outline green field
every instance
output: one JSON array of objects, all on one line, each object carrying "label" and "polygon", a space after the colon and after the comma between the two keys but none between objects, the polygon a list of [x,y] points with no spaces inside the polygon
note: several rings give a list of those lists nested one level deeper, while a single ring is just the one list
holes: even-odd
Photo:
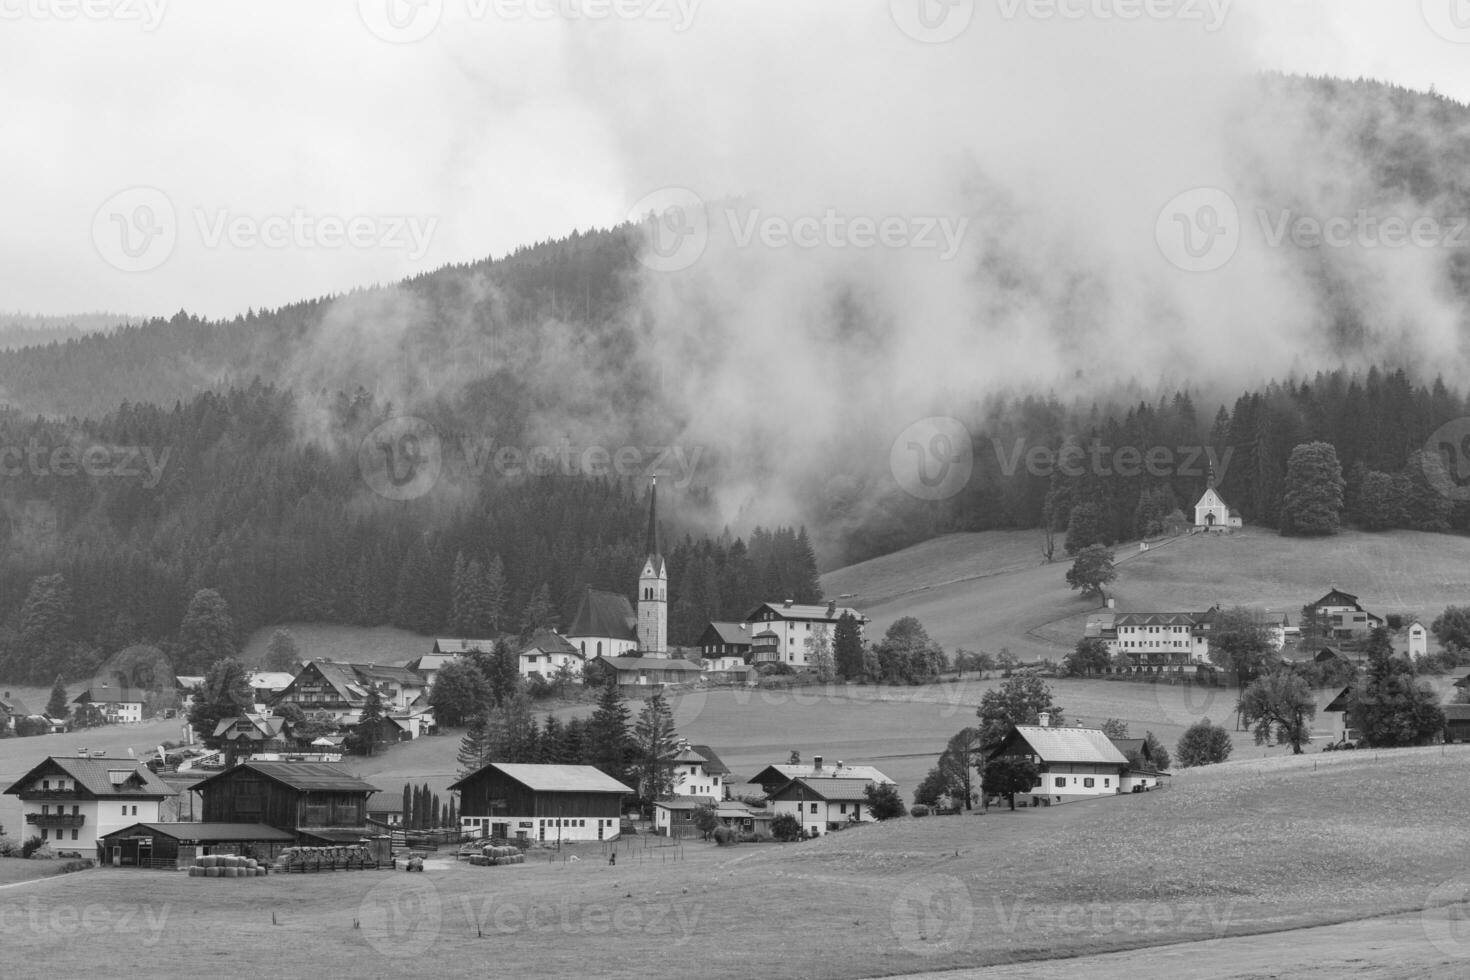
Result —
[{"label": "green field", "polygon": [[[333,624],[292,623],[282,625],[291,632],[298,646],[302,659],[328,659],[345,662],[391,664],[404,662],[431,652],[434,638],[423,637],[409,631],[387,626],[373,627],[356,627]],[[270,638],[278,627],[273,626],[256,630],[246,641],[240,655],[241,661],[253,667],[263,663]]]},{"label": "green field", "polygon": [[[1287,929],[1438,906],[1463,900],[1470,857],[1461,845],[1463,814],[1470,799],[1470,749],[1456,747],[1246,761],[1182,773],[1167,790],[1047,809],[893,821],[790,845],[648,847],[648,840],[624,841],[614,868],[597,844],[556,855],[537,851],[526,866],[499,869],[435,862],[427,873],[342,872],[242,880],[191,878],[174,873],[104,869],[0,890],[0,925],[9,957],[6,976],[76,976],[95,969],[97,941],[129,922],[128,942],[106,942],[112,972],[189,972],[221,976],[478,976],[647,978],[652,965],[697,958],[701,977],[861,977],[1065,956]],[[1399,951],[1404,967],[1440,954],[1427,935]]]},{"label": "green field", "polygon": [[[1359,596],[1365,607],[1381,615],[1395,612],[1421,616],[1427,624],[1448,604],[1470,602],[1470,538],[1406,531],[1372,534],[1350,531],[1324,539],[1284,538],[1270,531],[1248,528],[1235,534],[1182,536],[1139,554],[1136,543],[1117,546],[1118,578],[1109,590],[1119,611],[1201,611],[1213,605],[1257,605],[1285,612],[1297,623],[1301,607],[1335,585]],[[990,532],[948,536],[824,575],[821,582],[828,595],[857,593],[850,603],[870,616],[875,634],[902,616],[916,616],[941,645],[996,652],[1003,646],[1024,659],[1039,657],[1060,658],[1074,645],[1088,616],[1102,610],[1097,602],[1082,599],[1065,584],[1066,558],[1041,565],[1040,532]]]}]

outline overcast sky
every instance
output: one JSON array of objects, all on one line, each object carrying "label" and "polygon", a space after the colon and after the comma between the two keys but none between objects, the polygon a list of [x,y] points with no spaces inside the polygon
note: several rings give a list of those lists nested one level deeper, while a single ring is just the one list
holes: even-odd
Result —
[{"label": "overcast sky", "polygon": [[[782,109],[754,80],[781,69],[795,79],[817,77],[824,59],[871,63],[877,98],[891,73],[921,74],[947,57],[987,57],[1014,30],[1069,46],[1083,39],[1152,29],[1121,14],[1177,20],[1247,67],[1384,79],[1470,101],[1470,0],[948,0],[782,0],[581,0],[274,0],[0,0],[0,158],[7,217],[0,238],[0,310],[52,314],[100,310],[149,316],[187,309],[214,317],[387,281],[583,228],[618,223],[636,202],[663,186],[700,186],[706,194],[742,194],[761,176],[740,166],[742,127]],[[1080,56],[1068,83],[1084,87],[1115,69],[1105,53],[1093,63]],[[824,109],[860,128],[865,118],[837,94]],[[729,147],[719,158],[680,154],[685,141]],[[1098,50],[1148,56],[1110,39]],[[820,168],[821,160],[792,160],[790,166]]]}]

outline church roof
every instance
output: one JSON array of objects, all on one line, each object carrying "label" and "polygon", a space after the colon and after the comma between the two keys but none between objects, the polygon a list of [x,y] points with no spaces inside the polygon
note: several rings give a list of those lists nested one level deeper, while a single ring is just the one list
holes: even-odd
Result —
[{"label": "church roof", "polygon": [[648,561],[652,564],[654,573],[660,575],[664,574],[664,561],[660,553],[657,522],[657,486],[655,477],[650,484],[649,501],[649,513],[647,526],[645,550]]},{"label": "church roof", "polygon": [[564,635],[575,638],[588,637],[608,638],[620,640],[637,640],[637,617],[628,598],[621,594],[594,589],[589,586],[582,596],[571,624]]}]

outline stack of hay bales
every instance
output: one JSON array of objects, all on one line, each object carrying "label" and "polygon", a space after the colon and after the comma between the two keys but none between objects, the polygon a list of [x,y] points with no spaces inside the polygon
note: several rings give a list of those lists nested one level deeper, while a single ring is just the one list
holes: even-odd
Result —
[{"label": "stack of hay bales", "polygon": [[187,869],[190,877],[231,878],[266,876],[268,870],[255,859],[231,855],[206,855],[197,859],[197,864]]},{"label": "stack of hay bales", "polygon": [[524,864],[524,854],[515,846],[508,846],[488,845],[482,849],[482,854],[478,856],[471,856],[470,863],[477,866],[494,866],[516,864]]},{"label": "stack of hay bales", "polygon": [[294,870],[310,871],[377,868],[377,862],[369,846],[365,844],[334,846],[298,846],[284,849],[277,858],[275,870],[282,872]]}]

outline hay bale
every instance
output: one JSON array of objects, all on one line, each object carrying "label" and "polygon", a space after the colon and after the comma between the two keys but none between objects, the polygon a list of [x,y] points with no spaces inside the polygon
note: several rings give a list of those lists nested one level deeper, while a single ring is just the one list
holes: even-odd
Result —
[{"label": "hay bale", "polygon": [[219,869],[221,872],[221,877],[230,878],[238,877],[239,869],[229,866]]},{"label": "hay bale", "polygon": [[204,869],[206,877],[215,878],[221,876],[223,869],[212,866]]},{"label": "hay bale", "polygon": [[191,877],[202,877],[205,869],[195,866],[188,868],[188,875]]},{"label": "hay bale", "polygon": [[245,860],[245,867],[251,869],[255,869],[259,866],[259,862],[255,858],[250,858]]}]

